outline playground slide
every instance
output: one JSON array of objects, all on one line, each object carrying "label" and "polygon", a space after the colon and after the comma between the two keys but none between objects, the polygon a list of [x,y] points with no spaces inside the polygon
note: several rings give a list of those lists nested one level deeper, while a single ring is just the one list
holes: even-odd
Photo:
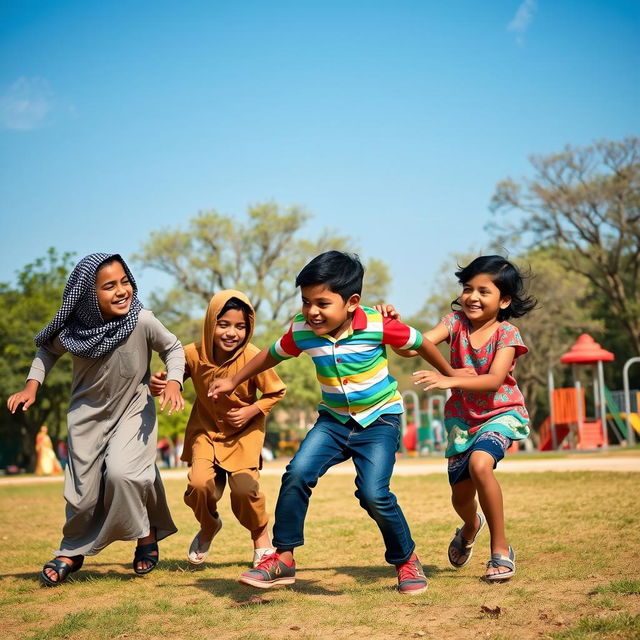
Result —
[{"label": "playground slide", "polygon": [[[640,414],[636,413],[631,413],[630,416],[630,422],[632,426],[639,435],[640,433]],[[626,419],[626,415],[625,414],[621,414],[621,418],[622,417]]]},{"label": "playground slide", "polygon": [[[612,418],[621,433],[625,438],[627,437],[626,418],[626,413],[620,411],[617,403],[610,390],[605,386],[606,405],[609,412],[606,418]],[[640,435],[640,414],[636,413],[630,413],[630,424]]]}]

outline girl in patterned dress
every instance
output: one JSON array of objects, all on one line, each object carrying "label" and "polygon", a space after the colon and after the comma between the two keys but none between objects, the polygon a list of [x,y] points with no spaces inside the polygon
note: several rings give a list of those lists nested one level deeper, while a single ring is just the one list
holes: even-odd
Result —
[{"label": "girl in patterned dress", "polygon": [[[448,550],[449,561],[454,568],[461,568],[470,561],[474,541],[487,520],[490,532],[491,557],[484,577],[489,581],[510,579],[515,573],[515,552],[508,543],[505,533],[502,491],[493,470],[513,441],[526,438],[529,433],[528,416],[523,397],[513,376],[516,359],[527,352],[518,330],[508,319],[521,317],[534,308],[537,302],[526,293],[523,275],[503,256],[480,256],[454,274],[463,288],[461,294],[452,304],[452,309],[459,308],[443,318],[437,326],[423,335],[434,343],[447,342],[450,346],[451,365],[455,369],[472,368],[478,375],[448,377],[434,371],[419,371],[414,374],[415,384],[426,384],[425,389],[450,389],[452,393],[445,406],[445,420],[449,481],[452,488],[452,505],[464,524],[456,530]],[[476,493],[483,513],[477,511]]]}]

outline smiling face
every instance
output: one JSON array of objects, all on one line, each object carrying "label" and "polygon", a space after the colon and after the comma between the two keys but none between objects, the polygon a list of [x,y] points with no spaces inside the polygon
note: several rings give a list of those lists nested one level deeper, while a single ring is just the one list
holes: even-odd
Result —
[{"label": "smiling face", "polygon": [[489,275],[480,273],[465,283],[459,299],[464,313],[474,327],[479,327],[497,319],[499,310],[508,308],[511,301],[511,296],[503,296]]},{"label": "smiling face", "polygon": [[99,309],[105,322],[127,314],[130,308],[133,292],[133,287],[122,265],[119,261],[116,260],[101,267],[96,274],[96,290]]},{"label": "smiling face", "polygon": [[239,309],[228,309],[222,316],[218,317],[214,330],[213,337],[213,344],[214,358],[217,364],[223,364],[239,347],[243,345],[247,337],[248,324],[244,312]]},{"label": "smiling face", "polygon": [[307,323],[316,335],[330,335],[337,338],[348,326],[352,315],[360,302],[360,294],[354,294],[345,302],[340,294],[333,292],[323,284],[305,286],[301,288],[302,300],[302,313]]}]

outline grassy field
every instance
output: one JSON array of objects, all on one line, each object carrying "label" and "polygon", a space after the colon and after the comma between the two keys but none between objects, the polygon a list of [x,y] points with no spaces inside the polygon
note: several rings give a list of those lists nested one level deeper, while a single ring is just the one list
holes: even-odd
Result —
[{"label": "grassy field", "polygon": [[[165,483],[179,533],[161,543],[161,563],[149,576],[135,577],[131,569],[133,543],[117,543],[85,562],[85,566],[62,586],[51,590],[40,586],[38,572],[59,541],[63,512],[62,485],[0,486],[1,540],[4,569],[0,581],[0,625],[2,637],[36,640],[126,638],[180,639],[347,638],[640,638],[640,474],[606,472],[505,474],[500,478],[505,493],[508,534],[518,556],[518,574],[509,584],[487,584],[480,580],[488,554],[488,532],[481,533],[471,563],[461,571],[450,569],[445,551],[456,524],[445,476],[435,475],[394,478],[393,489],[403,506],[430,582],[428,592],[417,597],[402,596],[395,591],[395,570],[384,563],[381,537],[353,496],[353,479],[342,476],[323,477],[312,499],[306,530],[307,545],[297,552],[298,578],[294,587],[259,592],[238,584],[236,580],[252,558],[249,537],[231,515],[226,495],[220,511],[225,524],[207,564],[198,570],[189,569],[184,555],[197,526],[182,501],[183,482],[172,478]],[[280,481],[272,476],[262,479],[272,510]]]}]

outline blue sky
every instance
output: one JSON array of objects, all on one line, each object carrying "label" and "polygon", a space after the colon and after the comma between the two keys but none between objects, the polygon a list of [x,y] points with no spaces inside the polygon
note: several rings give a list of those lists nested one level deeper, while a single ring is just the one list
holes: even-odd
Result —
[{"label": "blue sky", "polygon": [[[640,133],[640,2],[521,0],[429,2],[424,0],[292,2],[246,1],[7,1],[0,4],[0,281],[11,280],[16,270],[53,246],[83,255],[92,251],[118,251],[127,257],[139,248],[150,230],[183,224],[198,211],[213,208],[241,219],[249,204],[274,198],[282,205],[301,204],[314,214],[309,236],[328,226],[353,237],[365,258],[376,254],[388,262],[394,280],[389,297],[406,313],[417,311],[430,290],[431,280],[451,252],[485,249],[489,201],[498,180],[528,174],[528,154],[560,151],[563,146]],[[166,282],[157,273],[136,270],[142,294]]]}]

